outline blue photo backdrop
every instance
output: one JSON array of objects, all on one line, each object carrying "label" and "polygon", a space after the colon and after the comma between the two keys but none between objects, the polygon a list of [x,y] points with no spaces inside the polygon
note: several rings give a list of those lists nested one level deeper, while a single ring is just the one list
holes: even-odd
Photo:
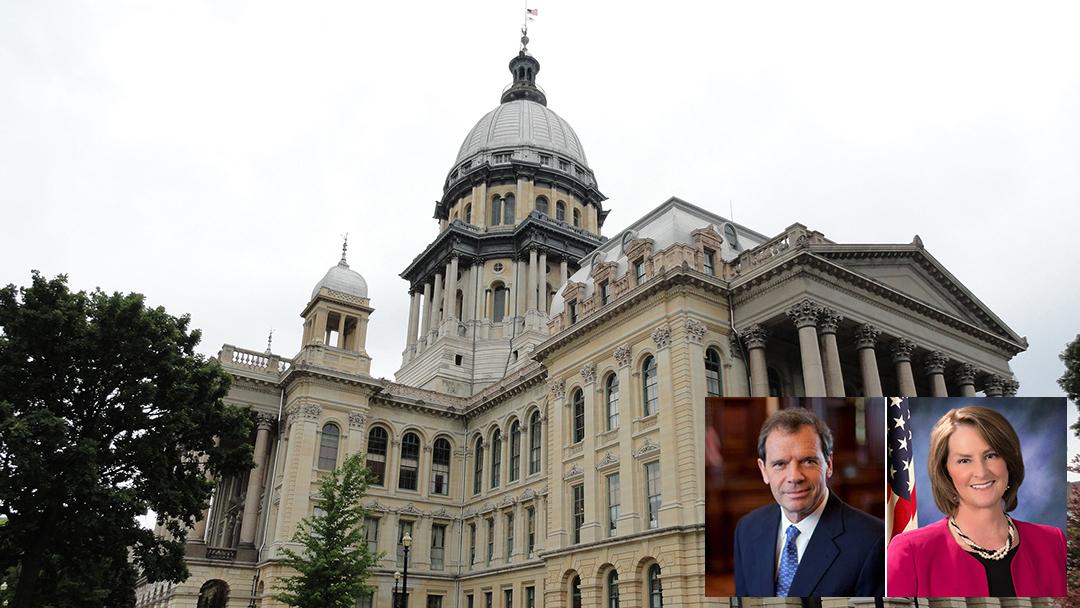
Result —
[{"label": "blue photo backdrop", "polygon": [[934,502],[926,464],[930,431],[939,418],[951,409],[969,405],[977,405],[993,409],[1001,413],[1010,421],[1020,438],[1025,467],[1025,477],[1018,496],[1018,506],[1010,515],[1019,520],[1055,526],[1065,531],[1067,486],[1066,479],[1067,404],[1065,398],[913,398],[909,400],[916,484],[918,520],[920,526],[935,522],[944,517]]}]

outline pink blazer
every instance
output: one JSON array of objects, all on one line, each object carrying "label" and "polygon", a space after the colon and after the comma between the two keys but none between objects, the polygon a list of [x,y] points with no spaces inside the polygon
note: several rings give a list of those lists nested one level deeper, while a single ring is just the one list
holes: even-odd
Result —
[{"label": "pink blazer", "polygon": [[[887,595],[891,597],[985,597],[989,592],[985,570],[981,563],[956,543],[949,532],[947,518],[938,522],[906,532],[892,539],[887,549]],[[1060,597],[1066,595],[1066,542],[1063,533],[1056,527],[1027,523],[1014,520],[1020,537],[1020,544],[1011,566],[1014,587],[1018,597]]]}]

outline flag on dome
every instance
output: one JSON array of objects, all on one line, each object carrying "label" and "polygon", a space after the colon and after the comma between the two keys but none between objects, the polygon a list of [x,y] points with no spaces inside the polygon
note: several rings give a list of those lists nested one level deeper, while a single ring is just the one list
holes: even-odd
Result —
[{"label": "flag on dome", "polygon": [[534,19],[538,14],[538,9],[533,9],[527,8],[526,10],[528,17],[530,21]]},{"label": "flag on dome", "polygon": [[888,464],[886,526],[887,541],[904,531],[917,528],[916,493],[911,444],[912,434],[908,423],[911,417],[908,400],[903,398],[890,398],[887,413],[888,434],[887,439],[888,451],[887,466]]}]

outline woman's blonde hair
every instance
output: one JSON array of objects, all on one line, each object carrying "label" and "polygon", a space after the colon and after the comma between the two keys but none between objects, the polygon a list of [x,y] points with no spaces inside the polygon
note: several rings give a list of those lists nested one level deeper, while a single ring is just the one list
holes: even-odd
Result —
[{"label": "woman's blonde hair", "polygon": [[1003,497],[1006,513],[1017,507],[1017,494],[1024,477],[1024,466],[1019,437],[1007,419],[997,411],[979,406],[966,406],[950,410],[937,421],[930,434],[928,469],[934,501],[941,511],[950,516],[955,516],[959,506],[959,497],[953,481],[947,469],[949,439],[959,424],[973,426],[994,451],[1005,460],[1009,476],[1008,485]]}]

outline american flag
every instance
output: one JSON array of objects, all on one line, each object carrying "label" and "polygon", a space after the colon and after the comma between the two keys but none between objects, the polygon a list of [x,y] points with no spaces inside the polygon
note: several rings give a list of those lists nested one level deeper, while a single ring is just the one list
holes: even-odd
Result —
[{"label": "american flag", "polygon": [[886,525],[887,541],[904,531],[917,528],[916,493],[911,442],[912,434],[909,423],[911,417],[907,398],[890,398],[887,410],[888,438],[888,464]]}]

